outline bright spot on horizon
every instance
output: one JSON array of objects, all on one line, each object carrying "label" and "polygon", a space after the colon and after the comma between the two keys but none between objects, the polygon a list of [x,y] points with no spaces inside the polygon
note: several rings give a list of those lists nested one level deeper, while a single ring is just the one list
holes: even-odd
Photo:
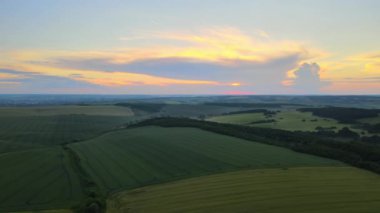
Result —
[{"label": "bright spot on horizon", "polygon": [[229,85],[233,86],[241,86],[241,83],[239,82],[234,82]]}]

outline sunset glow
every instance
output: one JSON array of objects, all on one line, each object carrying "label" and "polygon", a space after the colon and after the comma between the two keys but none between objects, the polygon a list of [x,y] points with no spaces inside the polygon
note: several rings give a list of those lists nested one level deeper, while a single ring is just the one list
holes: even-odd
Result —
[{"label": "sunset glow", "polygon": [[[156,94],[168,92],[159,88],[169,86],[175,94],[176,88],[194,85],[187,93],[216,93],[223,94],[230,86],[243,88],[245,92],[254,91],[260,94],[304,93],[323,94],[349,94],[353,93],[374,94],[378,93],[380,86],[380,44],[378,39],[372,44],[368,41],[347,33],[341,33],[344,43],[335,36],[336,41],[320,32],[320,38],[301,29],[296,29],[291,23],[286,23],[287,17],[281,15],[265,24],[248,18],[247,11],[257,10],[247,1],[231,10],[237,20],[226,23],[214,20],[211,15],[205,14],[198,26],[184,15],[194,12],[180,4],[172,4],[173,10],[183,11],[183,17],[176,12],[168,13],[167,16],[176,16],[177,24],[171,23],[171,19],[163,19],[160,13],[148,14],[155,20],[161,20],[153,24],[145,23],[140,25],[130,22],[128,18],[108,23],[97,22],[92,14],[86,13],[67,18],[62,26],[55,22],[44,23],[45,28],[36,27],[22,36],[19,32],[24,26],[55,18],[54,14],[39,14],[34,20],[32,12],[24,14],[13,14],[18,17],[5,17],[10,9],[19,10],[23,7],[10,1],[1,1],[1,18],[5,24],[0,26],[1,42],[3,46],[0,50],[0,93],[10,93],[21,90],[27,78],[30,90],[24,92],[33,92],[33,84],[38,84],[38,79],[51,79],[51,84],[54,88],[53,78],[65,79],[69,89],[71,83],[76,84],[84,83],[83,88],[92,87],[112,93],[129,93],[136,92]],[[324,31],[323,23],[315,22],[318,10],[327,10],[327,13],[334,13],[334,3],[331,7],[326,0],[315,7],[316,12],[302,18],[306,20],[297,19],[297,11],[306,6],[303,3],[292,8],[293,3],[287,5],[278,13],[290,13],[300,26],[308,27],[307,20],[314,20],[315,28]],[[109,19],[126,14],[135,7],[144,6],[125,2],[126,11],[114,10],[102,15]],[[380,30],[370,22],[366,22],[367,28],[361,31],[362,37],[380,36]],[[74,18],[88,15],[94,19],[87,17],[83,19],[83,29],[77,27]],[[342,17],[350,20],[349,8],[340,8]],[[347,32],[346,24],[336,27],[333,31]],[[368,11],[374,19],[380,20],[380,13]],[[367,17],[358,10],[357,19],[365,21]],[[56,13],[63,14],[70,9],[62,6]],[[272,7],[274,2],[257,6],[268,9]],[[223,5],[214,5],[216,10],[226,10]],[[93,6],[88,4],[88,11],[94,10]],[[105,34],[105,28],[113,33]],[[196,85],[203,85],[202,89],[197,89]],[[26,7],[33,3],[24,2]],[[331,24],[337,22],[332,17]],[[104,7],[111,6],[104,2]],[[52,3],[46,1],[47,7]],[[249,27],[240,23],[248,23]],[[143,85],[155,86],[148,88]],[[42,10],[36,6],[36,11]],[[55,90],[67,88],[62,87]]]}]

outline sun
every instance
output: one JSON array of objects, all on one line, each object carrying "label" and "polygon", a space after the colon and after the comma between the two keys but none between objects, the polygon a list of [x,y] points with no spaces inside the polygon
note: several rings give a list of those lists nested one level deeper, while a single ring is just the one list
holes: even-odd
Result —
[{"label": "sun", "polygon": [[239,82],[234,82],[229,85],[233,86],[241,86],[241,83]]}]

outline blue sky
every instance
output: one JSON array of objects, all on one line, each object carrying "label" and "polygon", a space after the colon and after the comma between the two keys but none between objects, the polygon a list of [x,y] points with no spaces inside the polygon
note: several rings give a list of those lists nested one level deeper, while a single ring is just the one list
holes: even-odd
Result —
[{"label": "blue sky", "polygon": [[[85,89],[90,84],[93,89],[69,90],[73,92],[137,93],[160,94],[166,93],[249,94],[376,94],[380,89],[380,26],[380,1],[372,0],[353,1],[329,0],[310,1],[306,0],[262,1],[245,0],[235,1],[198,0],[190,1],[170,0],[164,1],[144,0],[140,1],[94,0],[37,0],[33,1],[17,0],[1,0],[0,5],[0,69],[15,71],[12,75],[0,72],[0,93],[22,93],[25,88],[33,92],[40,93],[38,85],[43,81],[47,82],[54,78],[66,78],[67,88],[61,83],[58,89],[51,83],[51,93],[65,93],[73,85],[78,89],[82,83]],[[42,77],[34,83],[29,77],[36,71]],[[314,82],[312,87],[297,82]],[[22,86],[28,78],[28,87]],[[272,88],[264,88],[267,84]]]}]

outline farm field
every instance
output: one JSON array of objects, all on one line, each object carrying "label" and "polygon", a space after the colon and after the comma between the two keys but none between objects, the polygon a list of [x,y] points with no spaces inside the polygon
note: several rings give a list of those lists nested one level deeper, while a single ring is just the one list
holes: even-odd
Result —
[{"label": "farm field", "polygon": [[58,147],[56,148],[40,149],[28,151],[23,151],[11,153],[0,154],[0,167],[1,169],[0,184],[1,191],[0,196],[0,212],[7,212],[15,210],[50,209],[53,208],[68,208],[79,203],[83,197],[82,187],[78,178],[70,163],[69,158],[62,148]]},{"label": "farm field", "polygon": [[235,114],[225,115],[215,116],[208,119],[207,120],[216,122],[225,123],[235,124],[244,125],[248,125],[254,122],[262,120],[266,120],[266,118],[263,113],[243,113],[239,114]]},{"label": "farm field", "polygon": [[15,142],[16,148],[18,143],[22,149],[23,145],[31,147],[34,146],[38,147],[42,146],[48,146],[66,143],[87,139],[98,135],[105,131],[107,131],[118,127],[134,117],[104,116],[72,115],[58,115],[54,116],[30,116],[8,117],[2,117],[0,124],[0,141],[9,142]]},{"label": "farm field", "polygon": [[57,209],[53,210],[43,210],[27,211],[17,211],[17,213],[72,213],[75,211],[68,209]]},{"label": "farm field", "polygon": [[62,106],[49,106],[27,107],[0,107],[0,116],[41,116],[64,115],[70,115],[77,114],[86,115],[109,116],[133,116],[133,111],[126,107],[122,107],[113,105],[87,105],[83,106],[81,105],[68,105]]},{"label": "farm field", "polygon": [[[108,212],[118,212],[128,205],[132,211],[165,212],[178,207],[179,211],[204,212],[214,208],[220,212],[245,211],[255,205],[259,212],[280,212],[280,208],[295,213],[295,201],[299,200],[302,211],[309,212],[309,206],[313,205],[336,209],[345,203],[354,210],[367,212],[363,204],[368,204],[370,210],[376,207],[373,200],[378,191],[369,187],[370,182],[376,188],[377,180],[374,174],[350,167],[346,164],[339,161],[302,153],[311,153],[321,156],[328,156],[358,167],[367,166],[376,171],[375,155],[378,151],[375,145],[359,141],[340,155],[330,154],[340,150],[325,146],[316,146],[309,150],[308,138],[298,137],[297,133],[272,130],[265,130],[267,134],[261,134],[262,129],[249,128],[238,126],[216,124],[202,121],[203,117],[216,122],[290,130],[312,131],[317,127],[340,129],[345,125],[334,120],[317,117],[308,112],[297,111],[293,108],[278,108],[276,114],[253,113],[249,107],[236,107],[207,104],[177,104],[165,105],[146,102],[135,109],[135,115],[128,106],[96,105],[80,105],[0,108],[0,167],[2,171],[0,178],[0,212],[20,211],[53,213],[79,211],[95,203],[104,209],[104,202],[111,196],[108,202]],[[350,156],[351,152],[359,156],[359,161],[347,162],[338,157]],[[134,127],[129,125],[152,117],[152,123],[146,122]],[[252,122],[274,119],[275,123],[252,124]],[[359,122],[376,123],[378,118],[370,118]],[[191,123],[189,117],[200,126],[183,127]],[[159,127],[160,123],[154,119],[162,120],[163,124],[172,127]],[[356,152],[354,147],[360,147],[362,152]],[[268,206],[271,202],[277,203],[273,208]],[[258,192],[263,192],[261,197],[256,196]],[[286,149],[281,144],[290,144]],[[345,196],[349,192],[356,196]],[[161,105],[158,111],[153,107]],[[312,208],[317,212],[323,210],[316,208]],[[368,192],[368,197],[363,196],[364,192]],[[277,143],[276,133],[281,143]],[[291,151],[295,147],[300,152]],[[268,145],[273,143],[279,146]]]},{"label": "farm field", "polygon": [[138,118],[134,116],[130,109],[126,107],[122,107],[107,105],[93,105],[89,106],[61,106],[39,107],[16,107],[12,108],[0,107],[0,153],[4,153],[10,151],[15,151],[28,149],[45,147],[55,145],[75,142],[91,138],[110,130],[117,128],[126,123]]},{"label": "farm field", "polygon": [[[334,128],[331,130],[338,130],[344,127],[350,127],[350,125],[342,124],[337,121],[333,119],[323,118],[315,116],[308,112],[301,112],[294,110],[284,111],[278,112],[269,118],[265,118],[264,113],[249,113],[228,115],[224,115],[212,117],[207,119],[207,120],[211,121],[243,125],[246,125],[258,127],[271,128],[287,130],[292,131],[315,131],[317,127],[330,128]],[[252,122],[263,120],[267,120],[270,119],[274,119],[276,122],[272,122],[252,124]]]},{"label": "farm field", "polygon": [[121,189],[132,189],[141,186],[197,176],[246,168],[282,168],[308,166],[342,166],[342,163],[332,160],[295,152],[282,148],[258,143],[213,133],[194,128],[166,128],[149,126],[117,131],[109,133],[85,142],[72,144],[68,146],[79,155],[82,167],[85,168],[104,194]]},{"label": "farm field", "polygon": [[236,111],[241,110],[241,108],[239,107],[229,107],[213,105],[193,104],[169,104],[165,106],[164,106],[162,110],[161,109],[161,114],[169,116],[188,117],[194,117],[210,115],[215,115]]},{"label": "farm field", "polygon": [[201,0],[143,0],[139,1],[125,0],[60,0],[0,0],[0,213],[380,213],[380,0],[245,0],[231,1]]},{"label": "farm field", "polygon": [[378,117],[369,118],[359,119],[359,122],[362,123],[371,124],[375,124],[380,123],[380,116],[376,116]]},{"label": "farm field", "polygon": [[380,207],[380,176],[369,172],[351,167],[308,167],[310,168],[270,169],[246,170],[194,178],[168,183],[144,187],[114,194],[108,199],[107,212],[113,213],[122,212],[249,212],[272,213],[299,213],[303,212],[314,213],[356,213],[361,212],[376,213]]},{"label": "farm field", "polygon": [[256,124],[251,125],[253,126],[257,126],[261,127],[274,128],[288,130],[293,131],[297,130],[304,131],[315,131],[316,127],[320,126],[324,128],[334,128],[335,131],[344,127],[349,127],[349,125],[339,123],[339,122],[333,119],[323,118],[317,116],[311,115],[313,114],[308,112],[290,111],[282,111],[273,116],[276,122],[272,123]]}]

